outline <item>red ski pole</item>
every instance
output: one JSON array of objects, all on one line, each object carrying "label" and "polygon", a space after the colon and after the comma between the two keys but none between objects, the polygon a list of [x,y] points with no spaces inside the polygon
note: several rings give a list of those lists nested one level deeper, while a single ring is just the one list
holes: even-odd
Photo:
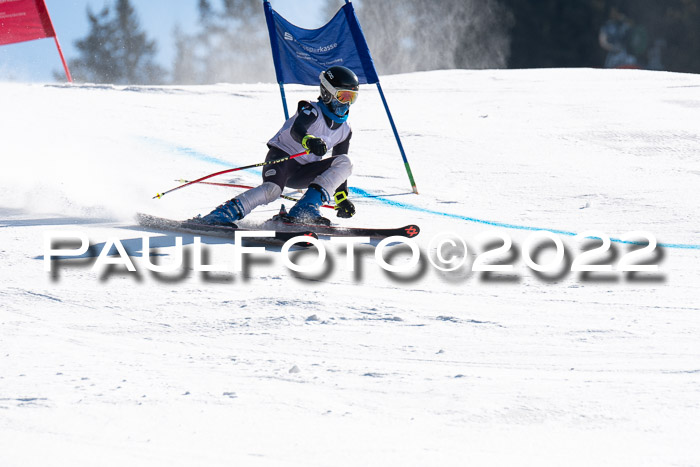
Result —
[{"label": "red ski pole", "polygon": [[282,158],[270,161],[266,161],[241,167],[220,171],[186,183],[161,193],[157,193],[152,199],[161,198],[167,194],[185,187],[202,181],[222,174],[233,172],[246,169],[279,163],[307,154],[306,151]]}]

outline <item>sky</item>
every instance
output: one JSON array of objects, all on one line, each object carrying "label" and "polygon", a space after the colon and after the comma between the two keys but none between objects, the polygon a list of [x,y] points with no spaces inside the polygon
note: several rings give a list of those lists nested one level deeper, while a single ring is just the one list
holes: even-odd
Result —
[{"label": "sky", "polygon": [[[137,12],[142,29],[146,31],[149,38],[157,40],[158,50],[157,62],[169,69],[174,58],[173,29],[178,24],[186,33],[196,30],[197,16],[197,0],[132,0],[132,4]],[[54,72],[64,72],[53,38],[49,38],[22,43],[0,46],[0,81],[47,82],[55,81]],[[96,13],[106,5],[113,5],[115,0],[45,0],[48,9],[63,52],[67,60],[78,57],[74,42],[88,35],[89,27],[86,11],[89,6]],[[316,28],[322,26],[326,19],[322,17],[321,10],[325,2],[321,0],[271,0],[274,9],[291,22],[303,28]],[[260,15],[264,14],[261,6]]]}]

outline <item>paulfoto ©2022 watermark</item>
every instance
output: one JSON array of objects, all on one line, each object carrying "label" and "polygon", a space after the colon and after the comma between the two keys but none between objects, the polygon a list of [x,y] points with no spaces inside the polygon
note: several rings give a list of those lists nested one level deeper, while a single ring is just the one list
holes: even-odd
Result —
[{"label": "paulfoto \u00a92022 watermark", "polygon": [[305,236],[293,237],[274,249],[246,244],[246,239],[274,238],[274,231],[237,231],[232,243],[224,242],[217,250],[219,257],[212,257],[210,249],[198,236],[169,236],[172,241],[167,260],[156,263],[153,259],[164,255],[158,253],[163,247],[152,247],[153,237],[143,236],[135,247],[133,239],[128,249],[118,237],[92,245],[86,232],[78,231],[46,231],[44,237],[44,271],[55,274],[58,262],[63,267],[72,267],[72,260],[81,259],[89,261],[94,272],[101,275],[109,268],[119,268],[130,273],[149,271],[154,274],[171,274],[185,269],[200,273],[241,273],[247,264],[265,258],[268,262],[259,262],[258,267],[283,267],[296,274],[319,274],[328,269],[328,263],[341,265],[346,271],[355,272],[359,255],[389,274],[410,274],[430,266],[442,274],[460,272],[518,275],[530,270],[537,276],[556,274],[562,277],[570,272],[613,274],[659,273],[664,253],[653,234],[642,231],[629,232],[613,242],[609,236],[599,231],[587,231],[566,239],[577,248],[567,246],[560,235],[545,230],[535,231],[527,235],[521,244],[516,245],[509,234],[500,230],[488,230],[467,240],[453,232],[442,232],[432,237],[425,249],[414,239],[396,236],[373,241],[368,237],[330,237],[326,240]]}]

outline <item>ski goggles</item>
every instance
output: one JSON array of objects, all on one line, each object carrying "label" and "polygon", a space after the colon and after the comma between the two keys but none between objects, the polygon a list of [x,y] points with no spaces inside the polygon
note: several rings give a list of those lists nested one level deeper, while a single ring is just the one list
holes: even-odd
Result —
[{"label": "ski goggles", "polygon": [[353,104],[357,99],[359,93],[357,90],[341,89],[336,89],[325,77],[322,71],[320,78],[321,83],[328,92],[332,95],[340,102],[344,104]]}]

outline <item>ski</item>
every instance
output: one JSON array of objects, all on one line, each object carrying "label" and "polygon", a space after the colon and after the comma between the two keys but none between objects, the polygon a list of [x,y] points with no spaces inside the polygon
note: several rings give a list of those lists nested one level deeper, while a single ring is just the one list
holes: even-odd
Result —
[{"label": "ski", "polygon": [[402,227],[392,228],[353,227],[334,226],[298,224],[291,224],[289,225],[307,228],[319,235],[338,236],[351,236],[377,238],[384,238],[394,236],[399,236],[409,238],[416,237],[420,232],[420,228],[414,224],[410,224]]},{"label": "ski", "polygon": [[263,227],[270,226],[273,230],[294,228],[301,229],[307,229],[318,235],[331,236],[337,236],[383,238],[394,236],[399,236],[409,238],[414,238],[420,233],[420,229],[418,225],[414,224],[410,224],[402,227],[388,228],[356,227],[348,227],[332,225],[315,224],[301,224],[288,222],[278,219],[273,219],[263,224]]},{"label": "ski", "polygon": [[[164,218],[141,213],[137,213],[137,220],[140,226],[152,229],[180,232],[197,235],[205,235],[231,239],[235,238],[235,232],[240,231],[252,232],[263,229],[254,229],[219,225],[209,225],[191,221],[183,221]],[[293,230],[286,229],[282,230],[272,229],[264,229],[265,230],[272,230],[276,233],[274,237],[245,237],[247,241],[257,243],[278,245],[284,243],[290,239],[299,236],[304,236],[318,238],[318,235],[310,229],[304,226],[298,226],[298,228]],[[300,246],[310,246],[310,244],[299,243]]]},{"label": "ski", "polygon": [[319,223],[301,223],[293,222],[284,205],[282,205],[279,213],[261,225],[264,228],[269,228],[272,230],[287,230],[295,228],[307,229],[319,235],[330,236],[384,238],[394,236],[399,236],[409,238],[416,237],[420,232],[419,226],[415,224],[411,224],[401,227],[392,228],[348,227],[332,225],[329,219],[323,217],[319,217]]}]

